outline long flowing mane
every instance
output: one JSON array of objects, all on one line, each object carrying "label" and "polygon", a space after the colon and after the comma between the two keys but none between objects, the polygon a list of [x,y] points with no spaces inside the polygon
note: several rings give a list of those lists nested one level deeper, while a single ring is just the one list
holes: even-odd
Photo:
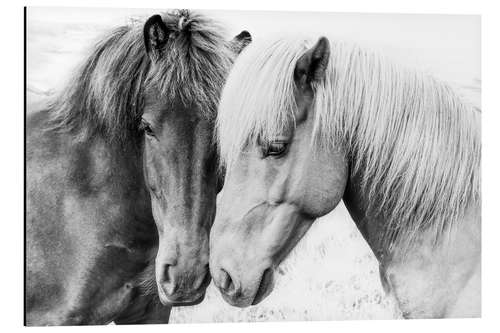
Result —
[{"label": "long flowing mane", "polygon": [[[50,129],[74,133],[77,138],[83,139],[91,137],[98,133],[112,140],[123,141],[136,132],[138,121],[143,112],[145,92],[153,86],[159,88],[158,98],[178,99],[186,105],[193,105],[209,117],[215,117],[220,93],[233,57],[232,51],[220,27],[210,19],[198,14],[185,10],[176,10],[162,15],[162,19],[172,33],[162,58],[153,64],[145,50],[143,36],[143,24],[135,23],[117,28],[97,43],[90,55],[71,79],[67,87],[52,101],[49,111],[51,116]],[[179,25],[180,18],[187,24]]]},{"label": "long flowing mane", "polygon": [[[470,205],[480,201],[480,112],[460,99],[450,87],[429,75],[394,64],[376,53],[355,45],[331,40],[331,52],[326,78],[314,87],[314,144],[319,150],[338,144],[345,148],[351,165],[351,175],[359,175],[373,209],[387,217],[385,241],[388,247],[396,244],[408,247],[423,231],[431,231],[438,242]],[[228,78],[222,95],[217,124],[221,157],[226,164],[231,164],[247,142],[260,138],[264,140],[273,138],[293,117],[295,105],[293,73],[296,62],[317,39],[284,38],[250,45],[238,58]]]}]

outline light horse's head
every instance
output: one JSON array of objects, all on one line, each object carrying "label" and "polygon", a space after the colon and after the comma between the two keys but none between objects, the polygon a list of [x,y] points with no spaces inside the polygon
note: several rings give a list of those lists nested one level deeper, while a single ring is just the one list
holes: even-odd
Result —
[{"label": "light horse's head", "polygon": [[150,61],[150,65],[145,82],[144,110],[139,121],[139,130],[143,138],[143,163],[145,182],[150,194],[153,215],[159,234],[159,245],[156,261],[156,280],[160,298],[163,303],[183,304],[201,301],[210,280],[208,265],[208,237],[215,213],[215,200],[222,183],[218,178],[218,159],[214,141],[214,123],[220,92],[234,57],[251,39],[247,32],[243,32],[230,42],[225,41],[211,21],[186,11],[179,11],[162,17],[158,15],[149,18],[143,28],[144,46]]},{"label": "light horse's head", "polygon": [[303,41],[293,43],[285,40],[263,45],[252,44],[243,53],[237,61],[228,79],[222,95],[218,119],[218,133],[222,156],[227,168],[224,185],[210,237],[210,269],[215,283],[228,303],[242,307],[259,303],[272,290],[274,269],[292,249],[309,228],[314,220],[332,210],[341,200],[347,181],[347,164],[343,152],[335,149],[325,149],[315,143],[315,95],[317,87],[326,79],[325,72],[329,62],[330,46],[327,38],[322,38],[313,46]]}]

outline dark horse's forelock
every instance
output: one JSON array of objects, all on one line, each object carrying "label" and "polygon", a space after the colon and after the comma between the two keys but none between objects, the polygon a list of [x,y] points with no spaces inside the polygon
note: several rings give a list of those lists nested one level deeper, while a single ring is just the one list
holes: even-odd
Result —
[{"label": "dark horse's forelock", "polygon": [[163,14],[162,18],[169,30],[169,39],[161,52],[161,57],[154,61],[147,55],[143,37],[143,25],[134,24],[117,28],[97,43],[92,52],[75,75],[71,79],[67,88],[58,95],[52,103],[50,110],[52,116],[50,130],[72,131],[81,139],[86,139],[97,133],[105,135],[108,139],[122,141],[137,131],[137,125],[143,111],[146,91],[154,88],[159,98],[177,99],[189,107],[195,107],[205,116],[211,118],[215,116],[220,93],[233,58],[233,54],[229,44],[225,39],[221,28],[210,19],[186,10],[178,10]]}]

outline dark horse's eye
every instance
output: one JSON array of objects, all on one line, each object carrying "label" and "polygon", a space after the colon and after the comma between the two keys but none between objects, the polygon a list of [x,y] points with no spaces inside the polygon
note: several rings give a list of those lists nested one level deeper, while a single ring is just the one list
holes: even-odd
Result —
[{"label": "dark horse's eye", "polygon": [[150,123],[143,119],[142,118],[140,126],[140,130],[144,132],[145,134],[153,136],[154,134],[154,133],[150,124]]},{"label": "dark horse's eye", "polygon": [[284,141],[275,141],[267,144],[264,148],[264,156],[279,156],[283,155],[286,151],[288,146],[288,143]]}]

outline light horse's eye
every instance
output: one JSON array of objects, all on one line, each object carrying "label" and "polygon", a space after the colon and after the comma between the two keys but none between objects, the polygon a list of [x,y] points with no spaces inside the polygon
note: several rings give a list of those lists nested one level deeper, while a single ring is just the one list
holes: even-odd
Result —
[{"label": "light horse's eye", "polygon": [[143,119],[142,118],[140,126],[140,130],[144,132],[145,134],[150,136],[154,136],[154,132],[152,129],[152,128],[151,124],[147,121]]},{"label": "light horse's eye", "polygon": [[274,141],[269,143],[263,147],[263,153],[265,157],[269,156],[273,156],[278,157],[283,155],[287,150],[288,146],[288,142],[284,141]]}]

